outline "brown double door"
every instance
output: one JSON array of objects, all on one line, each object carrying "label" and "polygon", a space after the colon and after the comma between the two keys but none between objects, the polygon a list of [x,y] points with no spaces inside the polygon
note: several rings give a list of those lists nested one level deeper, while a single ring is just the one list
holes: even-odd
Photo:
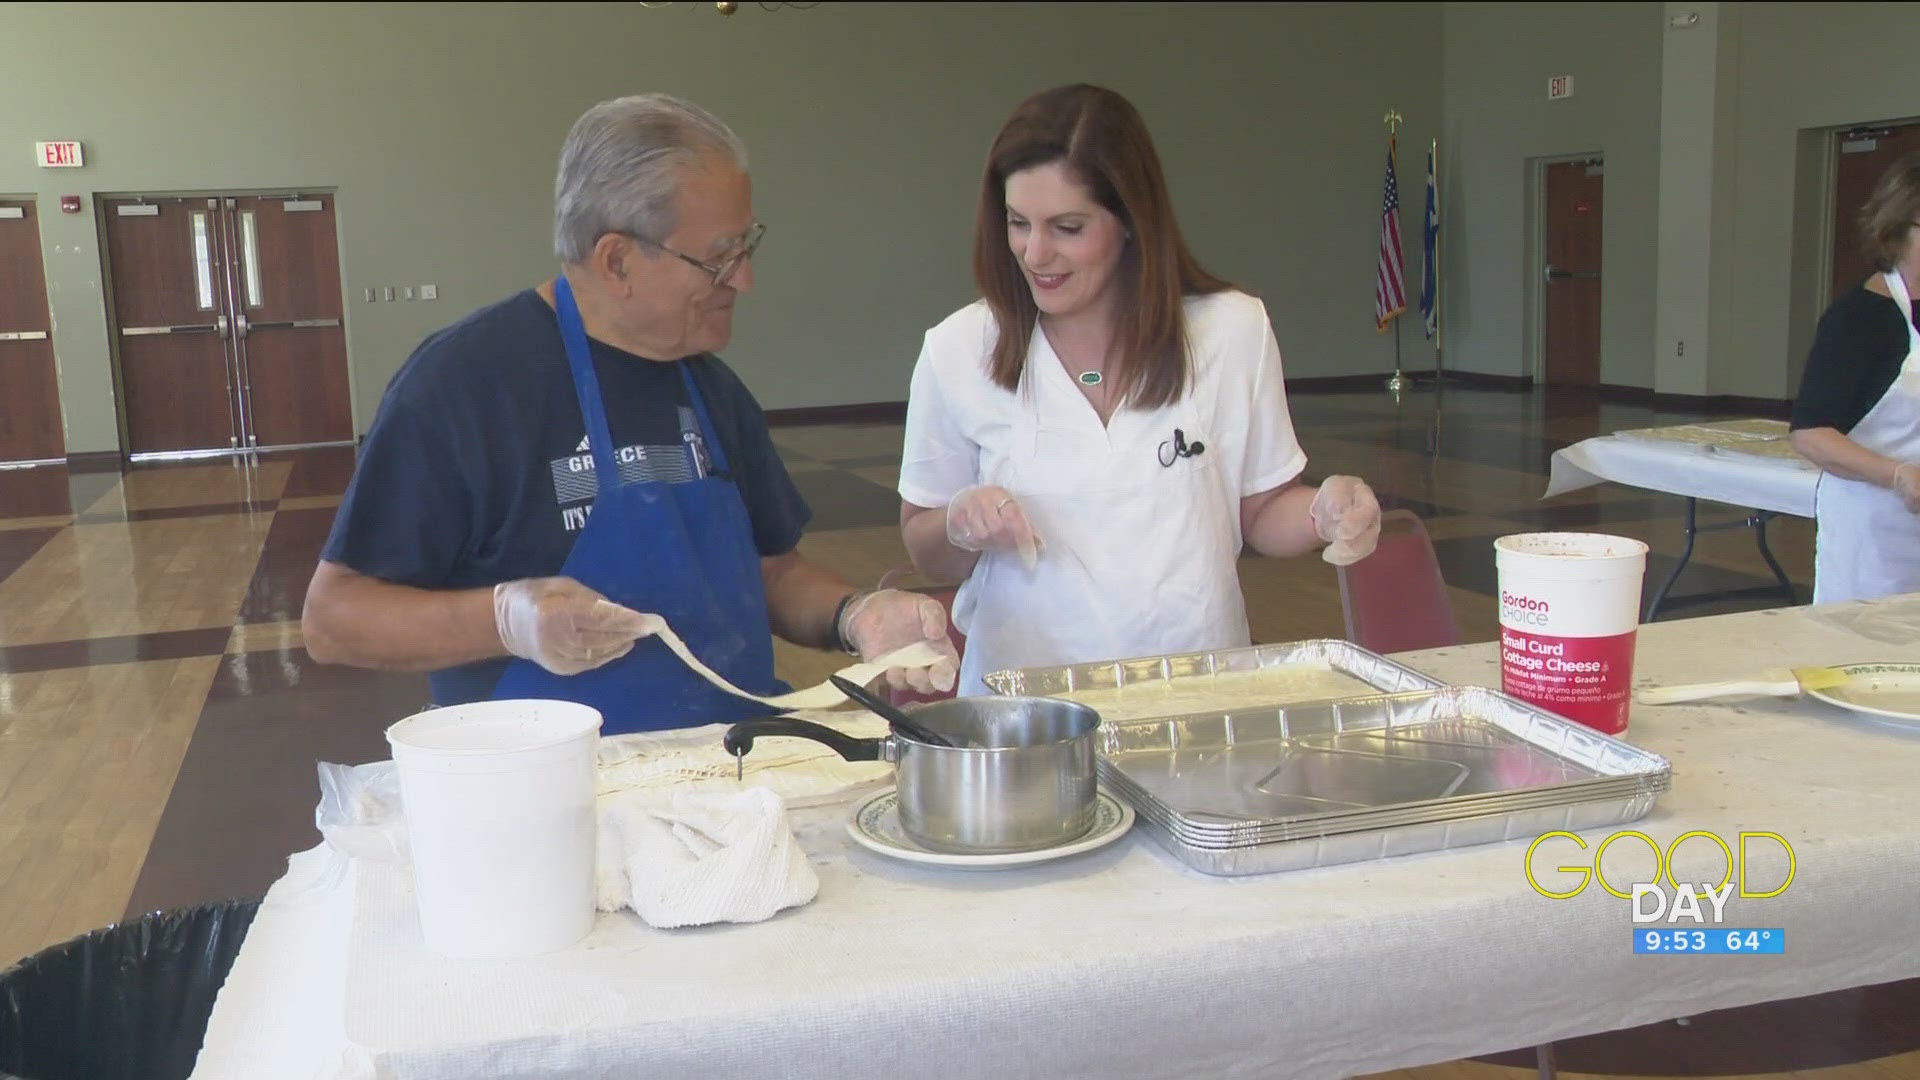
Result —
[{"label": "brown double door", "polygon": [[64,461],[64,436],[36,209],[33,200],[0,200],[0,464]]},{"label": "brown double door", "polygon": [[1543,189],[1544,315],[1544,381],[1550,384],[1591,387],[1600,385],[1601,332],[1601,268],[1604,166],[1598,158],[1545,165]]},{"label": "brown double door", "polygon": [[1884,173],[1905,155],[1920,148],[1920,123],[1854,129],[1838,136],[1834,168],[1834,204],[1830,300],[1865,281],[1877,269],[1859,240],[1858,215]]},{"label": "brown double door", "polygon": [[144,457],[351,442],[352,429],[333,196],[220,196],[103,199],[122,404],[129,456]]}]

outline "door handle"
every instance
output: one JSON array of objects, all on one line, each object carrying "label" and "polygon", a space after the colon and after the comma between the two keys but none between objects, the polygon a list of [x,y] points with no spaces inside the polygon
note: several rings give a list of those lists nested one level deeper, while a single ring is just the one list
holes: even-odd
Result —
[{"label": "door handle", "polygon": [[1545,277],[1547,281],[1574,279],[1583,280],[1600,280],[1601,274],[1597,271],[1574,271],[1556,267],[1548,263],[1545,268]]},{"label": "door handle", "polygon": [[0,341],[18,341],[45,340],[49,336],[47,331],[0,331]]},{"label": "door handle", "polygon": [[201,324],[162,326],[126,327],[120,331],[123,336],[142,336],[215,332],[225,336],[224,315],[217,324]]},{"label": "door handle", "polygon": [[254,329],[283,328],[332,328],[341,326],[341,320],[337,318],[320,318],[318,319],[301,319],[261,322],[254,322],[249,325]]}]

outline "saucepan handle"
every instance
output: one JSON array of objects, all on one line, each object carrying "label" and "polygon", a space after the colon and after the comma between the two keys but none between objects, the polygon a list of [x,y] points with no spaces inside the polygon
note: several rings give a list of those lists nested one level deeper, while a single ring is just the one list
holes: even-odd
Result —
[{"label": "saucepan handle", "polygon": [[738,758],[751,751],[754,738],[768,736],[791,736],[822,742],[848,761],[881,761],[884,738],[857,738],[821,724],[786,716],[776,717],[745,721],[731,726],[723,738],[723,747],[729,755]]}]

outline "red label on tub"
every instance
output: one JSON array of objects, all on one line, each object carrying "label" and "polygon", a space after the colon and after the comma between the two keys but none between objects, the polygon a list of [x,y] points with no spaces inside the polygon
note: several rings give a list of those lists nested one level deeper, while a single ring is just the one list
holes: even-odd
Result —
[{"label": "red label on tub", "polygon": [[1502,688],[1507,693],[1608,734],[1619,734],[1626,731],[1635,631],[1604,637],[1558,637],[1501,627]]}]

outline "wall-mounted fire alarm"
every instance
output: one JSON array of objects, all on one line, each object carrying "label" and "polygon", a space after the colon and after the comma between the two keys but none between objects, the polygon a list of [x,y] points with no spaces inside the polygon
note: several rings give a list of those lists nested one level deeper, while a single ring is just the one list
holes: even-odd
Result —
[{"label": "wall-mounted fire alarm", "polygon": [[78,195],[61,195],[60,200],[60,207],[63,212],[76,214],[82,212],[82,198]]}]

